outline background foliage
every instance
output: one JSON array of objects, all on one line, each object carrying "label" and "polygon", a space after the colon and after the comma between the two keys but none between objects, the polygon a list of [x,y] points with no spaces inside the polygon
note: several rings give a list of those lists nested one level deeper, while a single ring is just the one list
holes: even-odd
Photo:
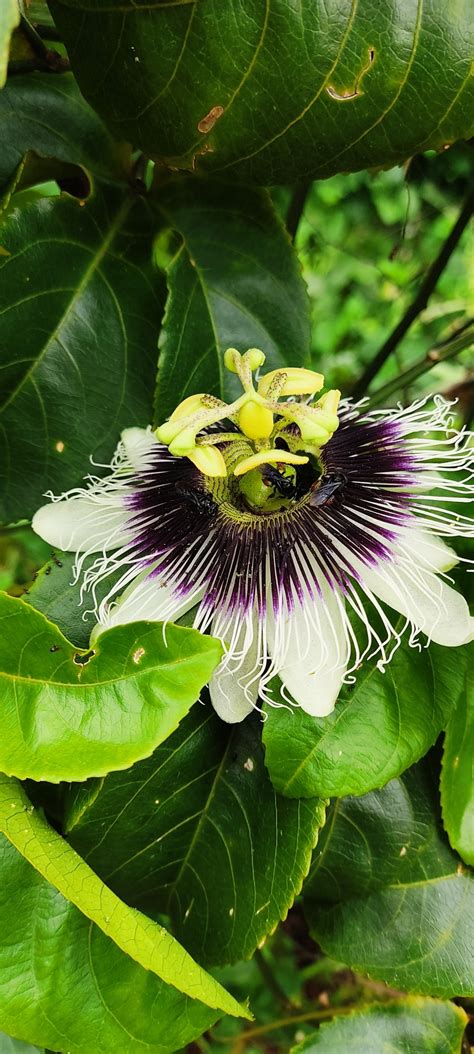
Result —
[{"label": "background foliage", "polygon": [[[220,658],[220,644],[185,627],[168,627],[165,648],[160,625],[136,624],[108,631],[98,655],[89,651],[90,605],[73,582],[72,557],[51,551],[28,527],[45,491],[76,487],[94,462],[108,464],[122,427],[161,421],[181,398],[198,389],[225,395],[221,353],[227,345],[263,347],[270,366],[309,364],[325,373],[328,383],[386,406],[437,390],[457,399],[459,423],[474,418],[472,340],[472,144],[471,5],[312,2],[305,5],[209,0],[140,3],[94,0],[4,1],[0,13],[0,232],[0,658],[2,724],[0,769],[0,1053],[149,1054],[332,1052],[381,1053],[383,1043],[404,1054],[468,1054],[474,991],[472,862],[472,648],[413,651],[403,644],[385,675],[367,665],[325,720],[276,709],[231,728],[213,714],[204,687]],[[455,581],[472,600],[472,578],[458,570]]]}]

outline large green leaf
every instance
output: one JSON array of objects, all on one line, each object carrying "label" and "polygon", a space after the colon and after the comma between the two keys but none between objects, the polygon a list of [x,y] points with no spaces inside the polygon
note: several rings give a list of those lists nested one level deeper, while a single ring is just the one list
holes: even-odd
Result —
[{"label": "large green leaf", "polygon": [[129,766],[139,758],[146,756],[174,730],[196,699],[220,659],[221,647],[219,642],[196,631],[169,625],[165,640],[160,623],[137,623],[112,629],[102,635],[91,652],[78,651],[45,616],[18,599],[0,593],[0,648],[1,714],[0,769],[10,775],[48,781],[79,780]]},{"label": "large green leaf", "polygon": [[451,1003],[413,997],[380,1005],[374,1004],[364,1010],[322,1025],[318,1031],[310,1035],[300,1044],[292,1048],[291,1054],[348,1054],[384,1054],[416,1054],[459,1054],[462,1037],[468,1019],[463,1010]]},{"label": "large green leaf", "polygon": [[417,993],[449,997],[474,991],[473,958],[474,881],[456,854],[451,850],[441,827],[436,772],[425,760],[382,789],[359,798],[351,797],[336,802],[319,844],[305,890],[305,911],[313,934],[327,953],[374,978],[380,978],[397,987]]},{"label": "large green leaf", "polygon": [[102,1054],[170,1054],[202,1033],[216,1019],[216,1012],[185,996],[136,963],[37,872],[6,839],[0,835],[0,1027],[12,1035],[31,1043],[72,1054],[88,1054],[100,1050]]},{"label": "large green leaf", "polygon": [[305,176],[326,177],[336,172],[397,163],[425,148],[438,148],[473,133],[471,64],[472,52],[472,7],[468,0],[446,5],[446,1],[390,0],[308,0],[304,5],[286,0],[225,0],[198,0],[194,3],[171,3],[112,0],[51,0],[50,6],[67,43],[72,64],[85,96],[121,138],[129,139],[152,156],[167,159],[172,164],[265,184],[292,182]]},{"label": "large green leaf", "polygon": [[468,651],[469,661],[465,676],[465,686],[455,710],[450,717],[445,736],[441,775],[441,800],[444,825],[452,845],[468,864],[474,865],[474,795],[473,772],[474,742],[474,644]]},{"label": "large green leaf", "polygon": [[22,786],[17,780],[0,775],[0,830],[38,872],[108,936],[131,958],[182,993],[200,1001],[212,1008],[236,1016],[252,1016],[186,953],[184,949],[164,928],[123,903],[97,876],[75,851],[45,820],[31,804]]},{"label": "large green leaf", "polygon": [[11,34],[18,23],[20,18],[20,13],[17,0],[3,0],[0,9],[0,89],[5,83],[6,78]]},{"label": "large green leaf", "polygon": [[230,729],[209,710],[196,706],[177,731],[150,758],[117,777],[110,775],[85,798],[81,787],[75,790],[69,808],[69,837],[76,849],[123,899],[153,914],[160,911],[170,912],[176,935],[199,960],[206,963],[229,963],[248,956],[286,914],[306,875],[313,847],[324,816],[323,802],[315,801],[290,801],[275,794],[263,764],[259,720],[252,718]]},{"label": "large green leaf", "polygon": [[[0,139],[2,146],[0,157],[0,188],[9,180],[24,156],[31,151],[42,158],[54,158],[63,163],[79,165],[95,176],[116,181],[125,179],[122,152],[92,108],[87,105],[72,74],[53,75],[38,72],[33,74],[18,75],[10,79],[0,94]],[[16,8],[18,0],[13,0]]]},{"label": "large green leaf", "polygon": [[222,397],[233,395],[232,376],[223,367],[223,352],[231,345],[243,350],[256,345],[266,353],[268,368],[302,364],[309,353],[310,339],[309,302],[299,265],[288,238],[275,214],[267,193],[181,177],[158,189],[157,205],[165,224],[179,232],[184,243],[168,269],[169,299],[161,336],[156,413],[157,422],[161,422],[175,407],[180,398],[203,391]]},{"label": "large green leaf", "polygon": [[299,709],[276,709],[268,707],[263,736],[266,751],[265,759],[272,781],[279,792],[294,797],[319,795],[323,797],[362,794],[386,783],[424,755],[435,741],[449,718],[463,689],[468,649],[449,649],[434,645],[420,653],[405,642],[395,654],[389,666],[382,672],[374,665],[360,671],[354,685],[345,687],[333,713],[325,719],[312,718]]},{"label": "large green leaf", "polygon": [[111,188],[84,203],[68,197],[45,199],[10,213],[0,229],[0,414],[0,521],[27,517],[44,501],[43,494],[49,488],[58,493],[76,484],[89,469],[91,453],[99,463],[111,458],[121,428],[135,424],[145,425],[151,420],[153,388],[156,370],[156,345],[162,309],[161,280],[150,263],[152,219],[145,204]]}]

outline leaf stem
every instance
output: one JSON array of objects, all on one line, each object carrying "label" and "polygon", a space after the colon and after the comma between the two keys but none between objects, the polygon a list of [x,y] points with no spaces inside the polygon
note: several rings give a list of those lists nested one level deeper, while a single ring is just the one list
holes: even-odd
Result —
[{"label": "leaf stem", "polygon": [[283,1008],[287,1010],[291,1008],[293,1004],[274,975],[272,970],[261,950],[257,948],[254,955],[254,960],[259,970],[266,985]]},{"label": "leaf stem", "polygon": [[368,405],[370,407],[380,405],[394,393],[409,386],[422,375],[441,363],[454,357],[462,351],[474,344],[474,328],[470,322],[470,328],[463,331],[444,344],[431,349],[411,367],[375,391],[370,398]]},{"label": "leaf stem", "polygon": [[352,393],[355,398],[359,398],[364,395],[368,386],[387,360],[407,331],[425,307],[436,285],[463,233],[474,211],[474,190],[468,196],[460,212],[456,222],[444,242],[436,258],[428,270],[417,294],[400,321],[379,350],[356,384]]}]

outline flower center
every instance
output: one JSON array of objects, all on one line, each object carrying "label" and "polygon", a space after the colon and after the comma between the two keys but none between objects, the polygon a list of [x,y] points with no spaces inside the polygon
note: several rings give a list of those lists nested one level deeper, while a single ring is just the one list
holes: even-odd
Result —
[{"label": "flower center", "polygon": [[227,472],[225,477],[207,477],[203,474],[203,481],[205,489],[226,514],[238,519],[242,518],[242,514],[263,515],[278,513],[291,508],[307,494],[320,478],[323,470],[314,458],[308,459],[306,464],[300,467],[282,462],[272,464],[263,462],[256,467],[238,476],[234,471],[252,455],[252,448],[247,440],[237,434],[234,443],[221,446]]},{"label": "flower center", "polygon": [[[265,355],[259,349],[250,349],[243,355],[234,349],[228,349],[224,358],[226,368],[238,374],[244,393],[230,405],[207,394],[191,395],[179,405],[168,420],[156,430],[157,437],[176,456],[189,458],[204,476],[211,478],[225,478],[231,474],[239,479],[236,491],[251,510],[270,512],[285,508],[294,497],[298,467],[317,457],[339,425],[337,412],[341,392],[331,390],[312,403],[311,398],[323,388],[323,376],[307,369],[291,368],[278,369],[262,376],[255,387],[252,374],[264,363]],[[223,432],[221,422],[230,421],[231,431]]]}]

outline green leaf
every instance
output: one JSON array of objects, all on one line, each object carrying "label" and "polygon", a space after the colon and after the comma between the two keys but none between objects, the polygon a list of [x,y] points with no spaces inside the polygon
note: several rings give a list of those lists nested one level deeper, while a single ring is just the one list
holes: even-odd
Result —
[{"label": "green leaf", "polygon": [[366,1009],[322,1025],[318,1031],[310,1035],[300,1044],[292,1048],[291,1054],[345,1054],[350,1050],[351,1054],[380,1054],[384,1051],[394,1054],[459,1054],[462,1037],[467,1021],[464,1011],[451,1003],[413,997],[384,1004],[374,1004]]},{"label": "green leaf", "polygon": [[0,988],[0,1027],[28,1042],[73,1054],[87,1054],[99,1050],[104,1054],[172,1054],[178,1044],[184,1046],[214,1022],[216,1012],[183,995],[124,954],[103,932],[70,903],[25,860],[7,840],[0,836],[0,970],[2,981]]},{"label": "green leaf", "polygon": [[196,706],[174,735],[145,762],[141,762],[120,777],[108,776],[86,801],[80,788],[74,789],[66,822],[72,844],[120,897],[153,915],[160,911],[170,913],[178,939],[204,964],[230,963],[250,956],[256,947],[286,915],[308,870],[311,853],[324,817],[324,804],[318,801],[290,801],[276,795],[263,766],[259,719],[253,718],[231,728],[220,721],[210,709]]},{"label": "green leaf", "polygon": [[[34,74],[16,75],[10,79],[0,94],[0,139],[2,146],[0,157],[0,188],[9,180],[24,156],[31,151],[42,158],[52,158],[64,163],[78,165],[96,177],[116,181],[125,181],[124,154],[92,108],[86,104],[71,73],[57,75],[35,72]],[[18,0],[13,0],[16,10]]]},{"label": "green leaf", "polygon": [[108,936],[130,957],[184,994],[201,1001],[210,1007],[235,1016],[251,1017],[222,986],[203,970],[165,929],[126,905],[105,885],[75,851],[35,810],[19,782],[6,776],[0,775],[0,830],[37,871]]},{"label": "green leaf", "polygon": [[268,368],[303,363],[309,353],[310,339],[309,303],[299,264],[267,193],[180,177],[158,190],[157,206],[166,225],[179,232],[184,241],[168,270],[169,299],[160,341],[160,357],[155,419],[160,422],[172,412],[179,400],[202,390],[221,397],[235,396],[234,379],[223,367],[222,355],[228,346],[236,346],[240,351],[256,345],[266,353]]},{"label": "green leaf", "polygon": [[313,935],[329,955],[368,975],[408,991],[445,997],[470,994],[474,988],[472,961],[472,919],[474,915],[474,882],[456,854],[452,852],[441,828],[436,773],[425,760],[382,789],[359,798],[350,797],[336,802],[320,841],[305,890],[305,911]]},{"label": "green leaf", "polygon": [[0,434],[3,446],[0,462],[0,520],[14,521],[31,515],[44,500],[43,496],[48,487],[59,493],[78,484],[90,465],[90,454],[101,463],[111,458],[121,429],[134,424],[145,425],[151,420],[153,387],[156,370],[156,344],[162,310],[161,280],[150,264],[152,219],[145,204],[111,189],[83,203],[68,197],[45,199],[9,214],[1,228],[0,283]]},{"label": "green leaf", "polygon": [[[55,623],[71,643],[77,648],[87,649],[92,631],[97,621],[94,611],[96,604],[89,592],[81,593],[82,581],[74,581],[74,566],[77,554],[65,553],[58,551],[52,551],[50,560],[41,568],[23,600],[45,615],[49,621]],[[96,599],[99,603],[111,587],[113,575],[100,584],[96,592]],[[95,558],[95,554],[84,561],[83,567],[85,571]]]},{"label": "green leaf", "polygon": [[386,783],[424,755],[433,744],[444,727],[462,691],[467,660],[467,649],[450,649],[433,645],[419,653],[405,642],[396,652],[384,673],[369,665],[358,673],[355,685],[344,687],[334,712],[325,719],[312,718],[300,710],[266,708],[267,719],[264,726],[265,761],[275,788],[281,793],[294,797],[306,796],[339,797],[349,794],[362,794]]},{"label": "green leaf", "polygon": [[11,35],[13,31],[18,24],[20,19],[20,13],[17,0],[2,0],[0,11],[0,89],[4,86],[6,79]]},{"label": "green leaf", "polygon": [[443,820],[450,842],[468,864],[474,865],[474,793],[472,764],[474,753],[474,668],[472,664],[474,653],[474,647],[471,646],[468,653],[471,660],[466,669],[464,690],[446,728],[441,774],[441,800]]},{"label": "green leaf", "polygon": [[174,730],[196,699],[220,659],[222,649],[219,642],[196,631],[168,626],[165,640],[161,623],[137,623],[112,629],[102,635],[91,652],[78,651],[45,616],[19,600],[0,593],[0,644],[1,714],[0,769],[10,775],[47,781],[78,780],[128,766],[138,759],[147,755]]},{"label": "green leaf", "polygon": [[[469,3],[446,4],[444,0],[430,3],[362,0],[358,3],[312,0],[303,5],[282,0],[265,3],[260,0],[225,0],[208,0],[204,3],[150,3],[138,6],[134,0],[110,0],[106,5],[89,0],[51,0],[51,9],[66,42],[72,65],[84,94],[117,134],[141,147],[147,154],[198,172],[224,173],[226,178],[263,184],[290,183],[305,177],[320,178],[368,167],[394,165],[426,148],[438,149],[473,132],[472,82],[470,72],[472,53],[472,12]],[[110,40],[118,42],[111,54]]]}]

